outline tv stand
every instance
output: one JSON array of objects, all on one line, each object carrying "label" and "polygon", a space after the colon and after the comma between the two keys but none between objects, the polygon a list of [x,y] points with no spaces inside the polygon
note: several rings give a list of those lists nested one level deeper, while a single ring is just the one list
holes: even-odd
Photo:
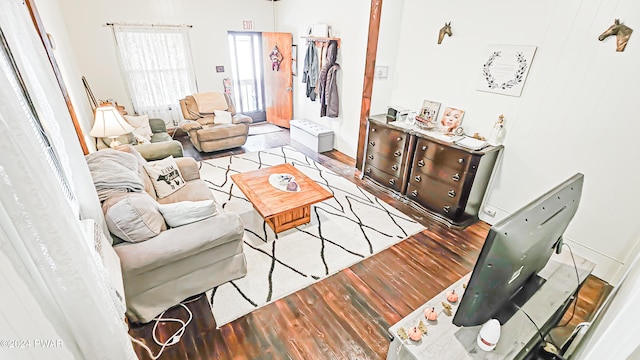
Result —
[{"label": "tv stand", "polygon": [[[533,351],[540,338],[536,328],[522,311],[516,313],[501,326],[502,335],[495,349],[486,353],[477,346],[476,339],[481,326],[465,327],[458,327],[452,324],[453,316],[448,316],[443,312],[442,302],[447,303],[446,296],[449,291],[454,290],[462,296],[464,290],[463,286],[468,280],[469,274],[450,286],[397,323],[388,329],[393,338],[388,353],[387,360],[424,359],[523,359]],[[545,268],[539,273],[539,277],[545,281],[536,280],[532,283],[542,285],[521,307],[544,333],[557,323],[571,301],[572,297],[596,265],[585,259],[575,256],[580,281],[578,285],[570,252],[566,251],[561,254],[554,254]],[[420,341],[400,340],[398,332],[400,328],[407,330],[411,327],[418,326],[421,320],[429,332]],[[437,322],[428,322],[424,316],[424,309],[434,307],[439,314]],[[457,303],[451,305],[454,313],[457,308]],[[526,297],[528,290],[525,289],[521,296]]]}]

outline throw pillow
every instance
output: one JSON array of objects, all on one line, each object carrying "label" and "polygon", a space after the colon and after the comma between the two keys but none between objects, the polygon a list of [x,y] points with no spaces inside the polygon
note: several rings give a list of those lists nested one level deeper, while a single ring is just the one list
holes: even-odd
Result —
[{"label": "throw pillow", "polygon": [[158,208],[158,203],[145,193],[129,193],[123,196],[115,196],[107,199],[103,205],[103,210],[108,229],[112,234],[125,241],[134,243],[145,241],[158,235],[162,230],[166,229],[164,219]]},{"label": "throw pillow", "polygon": [[137,135],[143,138],[149,143],[153,134],[149,122],[149,118],[146,114],[144,115],[135,116],[127,115],[124,116],[125,120],[132,126],[135,128],[133,132],[134,136]]},{"label": "throw pillow", "polygon": [[226,111],[219,110],[215,110],[214,112],[215,116],[215,122],[219,124],[224,124],[224,123],[228,124],[232,123],[232,116],[230,112]]},{"label": "throw pillow", "polygon": [[217,214],[216,205],[213,200],[204,200],[202,201],[184,201],[167,204],[158,204],[158,208],[167,223],[170,227],[176,227],[199,221],[213,216]]},{"label": "throw pillow", "polygon": [[149,162],[144,167],[150,179],[151,179],[158,198],[165,198],[186,185],[186,184],[172,155],[166,158],[161,160]]}]

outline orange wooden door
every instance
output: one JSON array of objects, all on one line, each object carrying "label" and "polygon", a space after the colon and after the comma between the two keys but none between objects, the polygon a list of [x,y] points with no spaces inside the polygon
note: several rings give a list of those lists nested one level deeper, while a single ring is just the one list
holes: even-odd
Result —
[{"label": "orange wooden door", "polygon": [[[289,128],[289,122],[292,118],[293,114],[292,71],[292,33],[268,32],[262,32],[262,40],[264,55],[264,77],[266,118],[267,122],[283,127]],[[275,65],[270,55],[277,49],[279,56],[274,54],[273,58],[281,58],[279,66]]]}]

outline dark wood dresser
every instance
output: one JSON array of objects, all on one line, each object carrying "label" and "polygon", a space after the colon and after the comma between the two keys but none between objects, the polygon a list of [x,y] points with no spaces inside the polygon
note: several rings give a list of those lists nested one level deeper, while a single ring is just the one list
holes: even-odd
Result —
[{"label": "dark wood dresser", "polygon": [[369,118],[367,145],[363,168],[363,177],[367,177],[381,185],[386,187],[415,207],[425,211],[433,217],[457,228],[465,227],[478,220],[478,214],[496,162],[502,146],[493,146],[477,151],[471,150],[431,136],[424,132],[400,124],[386,123],[385,115],[376,115]]}]

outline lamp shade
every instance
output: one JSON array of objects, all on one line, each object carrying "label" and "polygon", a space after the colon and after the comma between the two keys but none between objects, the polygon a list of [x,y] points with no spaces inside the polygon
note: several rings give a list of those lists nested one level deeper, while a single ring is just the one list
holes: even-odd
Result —
[{"label": "lamp shade", "polygon": [[128,123],[127,123],[116,108],[112,106],[101,106],[96,108],[94,124],[89,134],[94,137],[115,137],[130,133],[135,129]]}]

